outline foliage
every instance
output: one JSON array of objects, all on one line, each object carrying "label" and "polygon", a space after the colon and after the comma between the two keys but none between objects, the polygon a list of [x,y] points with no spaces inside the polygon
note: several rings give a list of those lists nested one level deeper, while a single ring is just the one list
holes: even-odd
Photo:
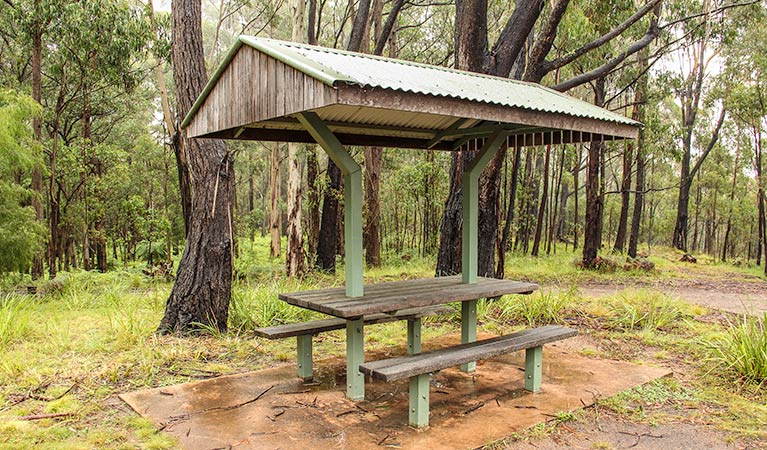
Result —
[{"label": "foliage", "polygon": [[23,174],[34,167],[39,170],[42,164],[39,144],[32,139],[31,126],[31,119],[39,113],[39,106],[28,97],[8,90],[0,90],[0,158],[3,162],[0,166],[0,273],[12,271],[26,271],[34,253],[38,250],[44,231],[41,225],[36,221],[34,212],[29,205],[29,199],[34,193],[27,189],[23,180],[19,180],[19,174]]},{"label": "foliage", "polygon": [[726,331],[720,338],[709,343],[712,354],[711,358],[721,367],[748,383],[752,383],[761,387],[767,380],[767,313],[760,318],[744,314],[733,321],[729,321]]}]

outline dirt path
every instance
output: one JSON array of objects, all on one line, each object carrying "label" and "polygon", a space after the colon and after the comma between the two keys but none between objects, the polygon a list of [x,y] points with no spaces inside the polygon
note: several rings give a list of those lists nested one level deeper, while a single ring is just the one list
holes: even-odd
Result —
[{"label": "dirt path", "polygon": [[767,282],[734,276],[729,279],[706,279],[700,278],[664,280],[651,283],[612,283],[590,282],[580,285],[579,290],[583,295],[597,298],[615,294],[625,289],[633,289],[644,288],[657,290],[670,295],[678,297],[686,301],[706,307],[739,314],[744,313],[761,316],[767,312]]}]

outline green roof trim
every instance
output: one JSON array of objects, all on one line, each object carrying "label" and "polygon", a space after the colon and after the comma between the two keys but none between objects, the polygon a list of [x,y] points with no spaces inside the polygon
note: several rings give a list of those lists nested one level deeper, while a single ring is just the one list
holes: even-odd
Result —
[{"label": "green roof trim", "polygon": [[180,125],[182,129],[188,125],[242,45],[247,45],[329,86],[336,87],[340,83],[441,97],[452,98],[521,109],[593,119],[638,127],[642,124],[624,116],[538,84],[420,63],[303,44],[251,36],[241,35],[227,54]]}]

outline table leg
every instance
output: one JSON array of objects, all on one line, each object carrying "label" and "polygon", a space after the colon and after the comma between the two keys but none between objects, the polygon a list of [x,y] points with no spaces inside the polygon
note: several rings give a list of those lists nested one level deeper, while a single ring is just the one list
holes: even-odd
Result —
[{"label": "table leg", "polygon": [[297,338],[297,354],[298,376],[304,380],[311,380],[313,376],[312,345],[312,335],[299,335]]},{"label": "table leg", "polygon": [[364,321],[362,317],[355,320],[347,320],[346,330],[347,372],[347,398],[354,400],[364,400],[364,375],[359,371],[359,367],[364,361]]},{"label": "table leg", "polygon": [[409,383],[409,424],[414,427],[420,428],[428,426],[429,422],[429,407],[430,373],[412,376]]},{"label": "table leg", "polygon": [[417,354],[421,352],[421,318],[416,318],[407,320],[408,354]]},{"label": "table leg", "polygon": [[[476,341],[477,315],[477,300],[471,300],[462,302],[462,310],[461,314],[462,330],[461,335],[462,343],[470,343]],[[470,362],[465,364],[461,365],[461,370],[468,373],[474,372],[476,368],[476,362]]]},{"label": "table leg", "polygon": [[526,349],[525,372],[525,390],[532,392],[540,392],[542,381],[542,346],[532,348]]}]

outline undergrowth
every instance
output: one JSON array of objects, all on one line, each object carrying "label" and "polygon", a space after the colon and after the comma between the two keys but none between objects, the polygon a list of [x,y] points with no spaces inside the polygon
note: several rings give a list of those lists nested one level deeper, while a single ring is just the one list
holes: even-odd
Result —
[{"label": "undergrowth", "polygon": [[729,320],[726,331],[719,338],[709,342],[709,347],[712,353],[711,359],[727,372],[749,384],[761,388],[767,381],[767,312],[761,318],[748,315],[743,315],[734,320]]}]

